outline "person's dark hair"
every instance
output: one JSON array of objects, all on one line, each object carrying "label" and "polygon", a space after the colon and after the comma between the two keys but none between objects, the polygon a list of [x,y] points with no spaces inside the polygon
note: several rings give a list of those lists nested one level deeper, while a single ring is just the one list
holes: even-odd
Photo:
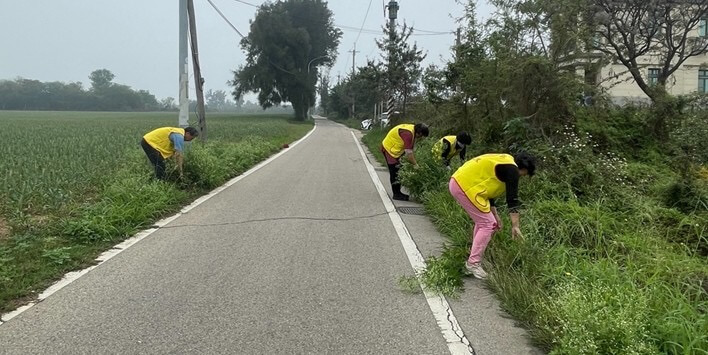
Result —
[{"label": "person's dark hair", "polygon": [[199,136],[199,131],[196,129],[192,127],[186,127],[185,130],[185,132],[190,134],[192,137],[196,137]]},{"label": "person's dark hair", "polygon": [[457,141],[465,145],[470,145],[472,141],[471,137],[469,134],[469,133],[462,131],[464,132],[460,132],[456,137]]},{"label": "person's dark hair", "polygon": [[420,134],[424,137],[428,137],[429,135],[429,129],[427,125],[423,123],[419,123],[414,125],[414,131],[417,135],[418,133]]},{"label": "person's dark hair", "polygon": [[514,155],[514,160],[516,164],[519,169],[526,169],[529,176],[533,176],[535,172],[536,166],[536,158],[533,156],[525,152],[521,152]]}]

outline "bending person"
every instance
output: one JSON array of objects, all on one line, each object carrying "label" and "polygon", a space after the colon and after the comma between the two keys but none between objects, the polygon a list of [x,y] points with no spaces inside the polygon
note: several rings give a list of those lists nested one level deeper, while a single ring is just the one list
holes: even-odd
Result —
[{"label": "bending person", "polygon": [[169,127],[163,127],[154,130],[144,135],[142,140],[141,145],[151,163],[155,169],[155,177],[160,180],[166,179],[165,164],[165,160],[174,156],[176,161],[179,173],[179,177],[183,178],[183,149],[185,141],[191,141],[200,134],[194,127],[181,128]]},{"label": "bending person", "polygon": [[487,154],[479,156],[467,162],[454,173],[449,183],[449,189],[452,195],[465,210],[474,222],[474,228],[472,232],[472,245],[469,257],[465,265],[465,273],[480,279],[486,278],[487,274],[481,265],[483,254],[493,234],[503,228],[503,222],[496,210],[494,199],[505,193],[512,225],[511,234],[514,239],[523,238],[520,227],[518,189],[519,177],[524,176],[532,176],[535,171],[535,158],[525,153],[521,153],[514,156],[507,154]]},{"label": "bending person", "polygon": [[416,142],[423,139],[429,135],[429,130],[428,126],[422,123],[416,124],[401,124],[392,128],[382,142],[381,150],[386,160],[388,166],[393,194],[393,199],[406,201],[409,200],[409,196],[401,192],[401,185],[398,179],[398,172],[400,168],[400,158],[405,154],[410,163],[417,167],[417,163],[413,150]]},{"label": "bending person", "polygon": [[466,150],[467,146],[471,144],[471,136],[466,132],[460,132],[457,136],[450,135],[442,138],[433,145],[432,152],[435,159],[441,161],[449,168],[451,159],[456,155],[459,155],[461,161],[465,162]]}]

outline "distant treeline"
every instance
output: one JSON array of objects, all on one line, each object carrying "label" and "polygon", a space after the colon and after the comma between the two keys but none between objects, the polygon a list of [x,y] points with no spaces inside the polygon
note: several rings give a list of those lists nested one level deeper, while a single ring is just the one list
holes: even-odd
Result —
[{"label": "distant treeline", "polygon": [[0,109],[7,110],[76,110],[99,111],[151,111],[167,109],[147,90],[134,90],[128,86],[111,82],[115,76],[108,70],[101,69],[93,72],[89,77],[92,86],[86,90],[81,82],[43,82],[36,80],[21,78],[0,81]]},{"label": "distant treeline", "polygon": [[[82,111],[177,111],[177,102],[173,97],[169,97],[159,100],[147,90],[135,90],[128,86],[112,82],[115,75],[106,69],[100,69],[92,72],[89,76],[91,88],[84,88],[82,82],[42,82],[38,80],[19,78],[12,80],[0,80],[0,110],[31,110]],[[205,92],[206,108],[210,111],[256,113],[264,111],[261,107],[248,101],[239,100],[235,102],[228,99],[229,95],[224,90],[210,91]],[[292,107],[275,107],[268,110],[270,112],[292,113]],[[190,100],[190,111],[194,111],[197,102]]]}]

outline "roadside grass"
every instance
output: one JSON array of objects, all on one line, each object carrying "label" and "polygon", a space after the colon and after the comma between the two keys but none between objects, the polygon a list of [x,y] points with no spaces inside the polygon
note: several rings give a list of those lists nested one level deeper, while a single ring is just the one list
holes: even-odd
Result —
[{"label": "roadside grass", "polygon": [[[152,179],[152,170],[138,143],[142,135],[151,129],[174,124],[175,113],[0,112],[0,121],[13,135],[13,139],[0,141],[0,152],[5,156],[0,162],[0,170],[7,171],[0,187],[3,202],[0,213],[5,229],[0,236],[0,312],[8,311],[31,299],[66,272],[91,265],[97,255],[160,218],[175,212],[183,205],[211,189],[220,185],[281,149],[282,145],[298,139],[311,129],[311,123],[291,122],[287,117],[209,115],[209,140],[206,144],[198,141],[190,144],[185,158],[185,177],[183,181],[162,182]],[[174,166],[169,164],[167,168],[173,172]]]},{"label": "roadside grass", "polygon": [[[539,173],[535,177],[521,181],[521,194],[526,206],[522,213],[522,229],[526,239],[518,242],[510,238],[510,222],[502,206],[499,213],[504,217],[504,229],[495,235],[485,255],[485,265],[491,276],[486,283],[499,297],[505,310],[526,325],[536,342],[552,354],[708,354],[708,267],[706,251],[708,214],[701,206],[707,186],[698,180],[682,185],[680,176],[659,161],[653,162],[625,161],[617,156],[557,145],[564,151],[549,149],[541,157]],[[403,184],[424,205],[429,216],[446,239],[442,254],[427,258],[428,269],[419,277],[425,286],[450,297],[464,297],[462,264],[469,254],[471,220],[447,192],[447,182],[459,163],[449,172],[433,160],[429,149],[435,139],[428,139],[415,147],[420,168],[414,170],[404,161],[400,176]],[[378,130],[366,135],[362,140],[376,156],[385,132]],[[567,162],[582,164],[568,169]]]},{"label": "roadside grass", "polygon": [[342,119],[340,118],[331,118],[332,120],[333,121],[344,125],[350,128],[361,130],[361,123],[363,121],[355,118]]}]

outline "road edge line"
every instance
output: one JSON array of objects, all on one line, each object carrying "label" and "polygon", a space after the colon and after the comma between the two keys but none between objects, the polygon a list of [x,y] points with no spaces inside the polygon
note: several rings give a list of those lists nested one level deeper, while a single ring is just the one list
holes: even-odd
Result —
[{"label": "road edge line", "polygon": [[[376,188],[407,256],[410,263],[417,276],[426,269],[425,259],[419,250],[392,201],[389,197],[373,166],[369,161],[361,145],[354,132],[350,131],[365,164],[370,177]],[[435,293],[425,287],[417,278],[428,305],[445,340],[451,354],[475,354],[473,347],[462,330],[447,301],[443,296]]]}]

